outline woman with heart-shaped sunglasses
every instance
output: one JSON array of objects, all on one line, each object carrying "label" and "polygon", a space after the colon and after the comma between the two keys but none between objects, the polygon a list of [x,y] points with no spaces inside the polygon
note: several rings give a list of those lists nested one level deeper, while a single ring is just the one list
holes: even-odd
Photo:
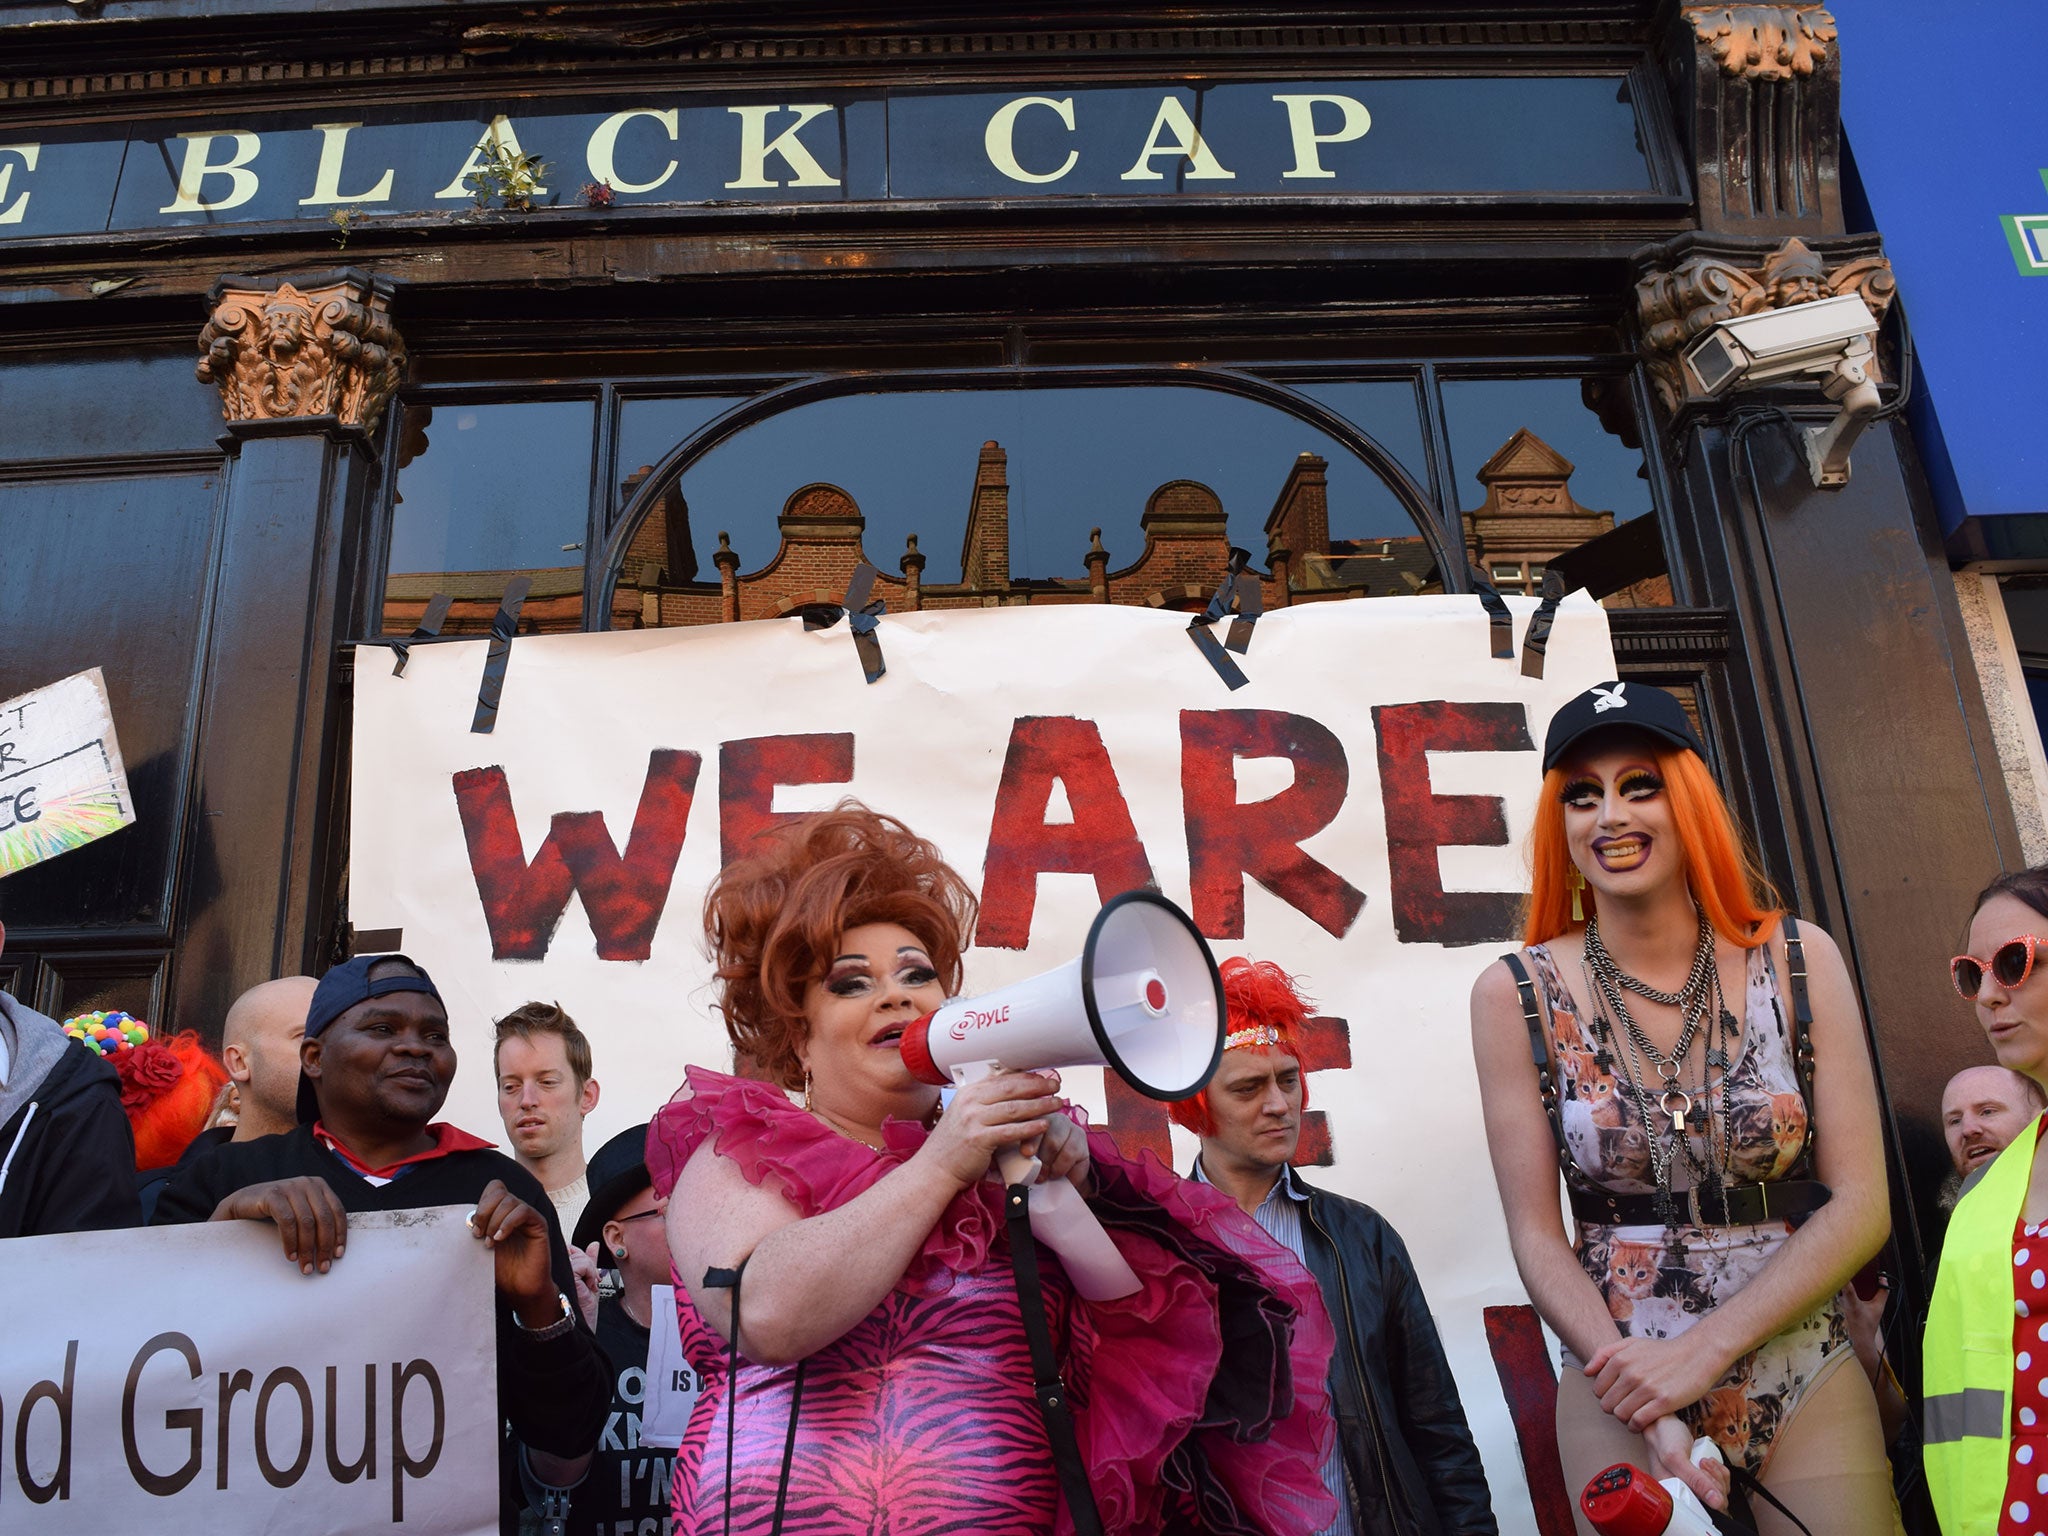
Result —
[{"label": "woman with heart-shaped sunglasses", "polygon": [[[1944,1532],[2031,1533],[2048,1526],[2048,1160],[2036,1157],[2041,1122],[2038,1118],[1977,1174],[1956,1208],[1947,1231],[1924,1343],[1924,1440],[1928,1483]],[[2037,966],[2040,935],[2048,935],[2048,865],[2001,876],[1979,895],[1963,952],[1950,961],[1951,981],[1973,1009],[1999,1064],[2048,1087],[2048,967]]]}]

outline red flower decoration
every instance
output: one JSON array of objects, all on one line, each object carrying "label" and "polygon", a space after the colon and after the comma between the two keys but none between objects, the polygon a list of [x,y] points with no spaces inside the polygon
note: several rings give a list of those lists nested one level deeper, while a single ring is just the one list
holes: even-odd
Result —
[{"label": "red flower decoration", "polygon": [[172,1051],[154,1041],[148,1041],[117,1055],[113,1060],[122,1081],[121,1102],[125,1110],[136,1110],[148,1104],[176,1085],[183,1075],[184,1066]]}]

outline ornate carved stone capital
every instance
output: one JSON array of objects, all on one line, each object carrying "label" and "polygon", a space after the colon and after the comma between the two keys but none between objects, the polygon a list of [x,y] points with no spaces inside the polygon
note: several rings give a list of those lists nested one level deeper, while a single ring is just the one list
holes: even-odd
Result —
[{"label": "ornate carved stone capital", "polygon": [[1727,75],[1777,82],[1811,74],[1828,59],[1830,45],[1838,38],[1835,18],[1818,4],[1765,5],[1740,4],[1736,5],[1691,5],[1683,8],[1683,15]]},{"label": "ornate carved stone capital", "polygon": [[1839,180],[1840,55],[1835,18],[1818,4],[1680,6],[1665,35],[1664,51],[1697,187],[1701,228],[1711,232],[1826,237],[1844,232]]},{"label": "ornate carved stone capital", "polygon": [[213,289],[211,314],[199,337],[198,379],[218,386],[228,423],[332,416],[345,426],[373,431],[384,407],[405,377],[405,347],[389,318],[391,283],[357,272],[326,273],[299,286],[289,281],[224,278]]},{"label": "ornate carved stone capital", "polygon": [[1873,235],[1831,243],[1823,254],[1795,237],[1771,249],[1761,244],[1687,236],[1639,255],[1636,294],[1640,345],[1664,413],[1674,417],[1688,398],[1679,358],[1688,344],[1720,320],[1850,294],[1860,297],[1881,320],[1897,292],[1892,272]]}]

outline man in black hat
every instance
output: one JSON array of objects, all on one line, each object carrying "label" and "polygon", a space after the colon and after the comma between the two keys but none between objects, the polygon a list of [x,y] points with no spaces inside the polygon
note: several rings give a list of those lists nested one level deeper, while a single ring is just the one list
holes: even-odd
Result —
[{"label": "man in black hat", "polygon": [[[343,1256],[348,1213],[473,1203],[472,1230],[492,1250],[497,1296],[497,1367],[500,1411],[521,1443],[552,1455],[575,1458],[591,1449],[604,1425],[611,1376],[599,1347],[568,1301],[573,1282],[565,1245],[540,1185],[513,1161],[477,1138],[433,1118],[445,1101],[457,1063],[441,998],[427,974],[403,955],[359,956],[329,970],[314,993],[300,1050],[299,1125],[288,1133],[220,1146],[180,1171],[158,1200],[157,1223],[252,1219],[275,1223],[287,1258],[307,1274],[324,1273]],[[516,1512],[506,1503],[505,1530],[515,1531]]]},{"label": "man in black hat", "polygon": [[[644,1443],[642,1426],[661,1388],[647,1373],[653,1327],[676,1331],[676,1316],[654,1317],[652,1287],[671,1283],[671,1261],[663,1217],[668,1202],[655,1196],[644,1156],[647,1127],[644,1123],[614,1136],[589,1161],[587,1175],[592,1193],[574,1232],[574,1247],[589,1250],[598,1266],[617,1271],[621,1288],[600,1302],[596,1334],[615,1372],[611,1410],[593,1457],[570,1463],[539,1455],[529,1458],[534,1482],[566,1491],[568,1536],[605,1536],[665,1530],[670,1512],[671,1449]],[[526,1497],[539,1507],[538,1489],[528,1487]],[[682,1384],[685,1393],[694,1388],[694,1379]]]}]

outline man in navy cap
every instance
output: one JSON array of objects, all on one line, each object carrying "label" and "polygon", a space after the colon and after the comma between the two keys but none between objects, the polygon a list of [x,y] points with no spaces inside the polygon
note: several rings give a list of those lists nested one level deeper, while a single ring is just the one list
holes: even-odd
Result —
[{"label": "man in navy cap", "polygon": [[[314,993],[300,1050],[297,1127],[287,1133],[223,1145],[182,1169],[161,1194],[157,1223],[250,1219],[275,1223],[287,1258],[309,1275],[343,1259],[348,1213],[473,1203],[472,1230],[492,1251],[498,1304],[497,1359],[500,1410],[520,1443],[555,1456],[577,1457],[592,1449],[605,1423],[612,1387],[605,1357],[569,1301],[574,1285],[565,1244],[538,1182],[489,1144],[435,1118],[445,1101],[456,1067],[445,1008],[427,973],[402,955],[359,956],[329,970]],[[504,1528],[512,1532],[517,1514],[507,1502]]]}]

